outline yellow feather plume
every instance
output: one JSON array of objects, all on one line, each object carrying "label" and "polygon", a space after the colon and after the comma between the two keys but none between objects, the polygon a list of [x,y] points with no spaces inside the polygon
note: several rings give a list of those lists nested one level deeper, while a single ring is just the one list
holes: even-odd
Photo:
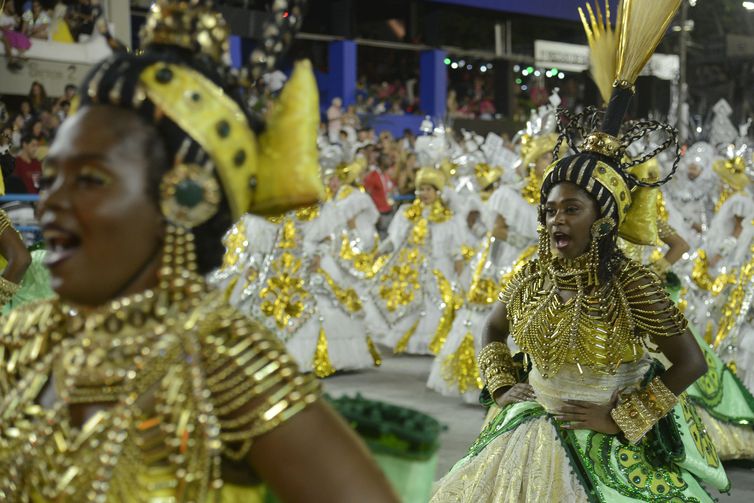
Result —
[{"label": "yellow feather plume", "polygon": [[633,85],[666,32],[680,5],[682,0],[622,0],[622,14],[619,27],[618,58],[616,80],[620,82],[626,82]]},{"label": "yellow feather plume", "polygon": [[[590,48],[591,75],[596,84],[605,103],[609,102],[616,73],[616,56],[618,44],[618,34],[611,25],[609,0],[605,0],[605,18],[596,0],[594,11],[590,4],[586,4],[589,20],[580,6],[578,9]],[[615,24],[620,28],[620,10]]]}]

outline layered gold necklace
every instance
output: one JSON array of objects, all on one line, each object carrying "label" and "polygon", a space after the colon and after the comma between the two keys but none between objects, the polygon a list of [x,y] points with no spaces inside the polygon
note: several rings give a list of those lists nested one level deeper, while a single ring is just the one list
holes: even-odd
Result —
[{"label": "layered gold necklace", "polygon": [[[225,302],[222,292],[210,290],[195,269],[191,234],[169,237],[165,250],[172,250],[161,271],[159,287],[118,300],[98,309],[83,311],[54,300],[45,301],[13,311],[0,331],[0,500],[5,501],[205,501],[223,486],[221,459],[244,460],[256,437],[276,427],[318,398],[318,384],[311,376],[302,376],[278,339]],[[83,420],[72,417],[72,413],[95,412]]]},{"label": "layered gold necklace", "polygon": [[[510,324],[510,334],[521,349],[530,356],[540,373],[545,377],[552,377],[566,364],[575,364],[581,372],[584,366],[598,372],[613,374],[623,362],[636,361],[642,357],[644,336],[667,336],[682,333],[686,326],[685,320],[665,294],[657,278],[647,269],[627,260],[621,262],[610,281],[606,283],[595,282],[596,272],[586,254],[573,261],[545,257],[544,261],[534,260],[512,279],[500,296],[506,305]],[[576,292],[574,296],[565,301],[559,296],[562,291]],[[652,303],[662,308],[647,309]]]}]

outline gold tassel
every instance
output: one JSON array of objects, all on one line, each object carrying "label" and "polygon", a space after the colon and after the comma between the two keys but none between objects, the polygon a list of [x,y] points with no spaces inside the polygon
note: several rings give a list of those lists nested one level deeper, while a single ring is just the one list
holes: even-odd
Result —
[{"label": "gold tassel", "polygon": [[447,356],[443,362],[442,376],[446,383],[451,386],[456,386],[461,394],[472,388],[482,389],[483,383],[479,373],[477,362],[475,355],[474,338],[472,334],[468,332],[457,349],[453,354]]},{"label": "gold tassel", "polygon": [[[580,6],[578,9],[587,38],[590,49],[590,71],[593,79],[596,84],[605,103],[609,103],[616,74],[616,51],[618,44],[618,35],[613,29],[611,23],[609,2],[605,0],[605,17],[603,21],[601,10],[597,1],[595,1],[596,18],[590,4],[585,4],[589,15],[589,22]],[[619,17],[615,24],[620,25]]]},{"label": "gold tassel", "polygon": [[332,365],[329,357],[328,344],[324,329],[322,326],[320,330],[313,360],[313,373],[319,378],[325,378],[335,373],[335,370]]},{"label": "gold tassel", "polygon": [[373,359],[375,367],[381,366],[382,362],[382,358],[380,353],[370,336],[366,336],[366,340],[369,352]]},{"label": "gold tassel", "polygon": [[681,0],[624,0],[622,4],[622,10],[619,28],[618,55],[616,81],[620,83],[627,83],[632,86],[665,34],[677,11],[681,4]]},{"label": "gold tassel", "polygon": [[407,348],[408,343],[410,339],[414,334],[418,325],[419,321],[418,319],[414,324],[402,337],[395,346],[394,350],[394,354],[400,354],[405,352]]}]

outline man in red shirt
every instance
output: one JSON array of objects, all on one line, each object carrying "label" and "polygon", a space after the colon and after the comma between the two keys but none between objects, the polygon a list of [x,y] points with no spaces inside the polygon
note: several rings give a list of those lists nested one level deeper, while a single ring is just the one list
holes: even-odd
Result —
[{"label": "man in red shirt", "polygon": [[[370,172],[364,177],[363,184],[365,189],[372,199],[381,215],[377,225],[378,232],[384,237],[393,214],[393,202],[391,196],[395,189],[395,184],[391,177],[394,173],[396,167],[391,162],[390,156],[385,153],[380,153],[377,157],[377,162],[378,166],[374,166],[370,161]],[[371,153],[367,153],[368,161]]]},{"label": "man in red shirt", "polygon": [[27,193],[34,194],[38,193],[38,182],[42,169],[41,163],[36,157],[38,145],[38,141],[30,135],[24,135],[21,140],[21,148],[15,159],[15,166],[13,175],[22,181],[26,189]]}]

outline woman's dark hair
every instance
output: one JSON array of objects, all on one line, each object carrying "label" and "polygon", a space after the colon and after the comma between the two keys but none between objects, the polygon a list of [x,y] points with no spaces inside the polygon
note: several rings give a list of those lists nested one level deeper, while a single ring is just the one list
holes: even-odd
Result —
[{"label": "woman's dark hair", "polygon": [[[210,62],[185,51],[171,47],[153,47],[142,55],[118,54],[96,66],[89,74],[78,89],[78,95],[82,106],[102,104],[128,109],[136,113],[144,123],[154,128],[157,134],[144,136],[145,157],[148,161],[148,184],[151,198],[158,205],[160,197],[160,185],[162,178],[172,167],[176,154],[187,139],[191,140],[191,145],[184,159],[202,163],[210,156],[176,124],[165,116],[158,120],[154,119],[154,105],[146,99],[136,108],[133,99],[141,73],[150,65],[161,62],[184,65],[196,70],[225,90],[239,105],[246,115],[251,127],[258,132],[261,128],[259,120],[253,117],[244,106],[237,89],[228,86],[227,81]],[[206,274],[220,266],[225,250],[221,239],[234,222],[224,192],[217,213],[208,221],[192,229],[195,239],[199,274]],[[111,97],[116,85],[121,89],[115,102]]]}]

